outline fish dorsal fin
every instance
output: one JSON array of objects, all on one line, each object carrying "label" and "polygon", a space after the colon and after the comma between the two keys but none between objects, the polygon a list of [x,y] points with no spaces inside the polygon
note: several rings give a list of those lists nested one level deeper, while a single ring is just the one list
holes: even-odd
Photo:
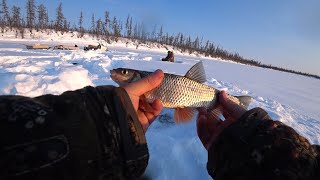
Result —
[{"label": "fish dorsal fin", "polygon": [[207,82],[206,81],[206,76],[202,62],[203,61],[201,61],[197,63],[190,68],[186,74],[185,77],[198,82],[201,83]]},{"label": "fish dorsal fin", "polygon": [[184,107],[186,108],[176,108],[174,114],[174,119],[176,123],[181,123],[190,121],[194,115],[195,111],[196,112],[194,108]]}]

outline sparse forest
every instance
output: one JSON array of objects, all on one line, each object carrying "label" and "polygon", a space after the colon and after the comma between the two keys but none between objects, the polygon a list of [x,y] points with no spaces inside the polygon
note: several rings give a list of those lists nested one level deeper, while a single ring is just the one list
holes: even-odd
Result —
[{"label": "sparse forest", "polygon": [[[239,63],[293,73],[320,79],[320,76],[310,74],[265,64],[253,59],[248,59],[243,57],[237,53],[228,51],[208,40],[205,40],[201,37],[192,37],[181,32],[174,34],[170,34],[164,31],[164,27],[155,25],[152,31],[150,33],[143,22],[135,22],[129,14],[124,22],[115,16],[112,17],[107,10],[104,13],[104,17],[97,17],[92,13],[90,27],[84,27],[84,12],[79,12],[78,22],[71,22],[64,16],[62,3],[60,3],[56,9],[55,17],[49,17],[48,9],[42,4],[36,4],[35,0],[26,0],[26,4],[25,7],[8,7],[7,0],[1,0],[0,15],[0,29],[3,34],[7,26],[8,28],[16,30],[16,37],[20,36],[24,39],[24,35],[27,31],[31,32],[33,30],[40,31],[51,29],[62,33],[72,31],[78,31],[81,38],[86,32],[92,36],[106,40],[107,42],[120,40],[118,38],[124,38],[141,43],[156,43],[170,45],[174,47],[178,51],[190,53],[204,54],[207,57],[219,58],[233,61]],[[26,15],[22,15],[22,8],[25,8]]]}]

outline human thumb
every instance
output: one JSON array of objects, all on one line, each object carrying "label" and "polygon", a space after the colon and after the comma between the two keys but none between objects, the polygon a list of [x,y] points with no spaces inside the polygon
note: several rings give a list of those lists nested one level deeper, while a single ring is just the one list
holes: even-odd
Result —
[{"label": "human thumb", "polygon": [[137,96],[140,96],[149,91],[159,86],[163,79],[164,75],[163,71],[161,70],[156,70],[156,71],[149,75],[139,80],[132,83],[128,84],[125,88],[127,92],[130,92]]},{"label": "human thumb", "polygon": [[230,96],[229,97],[225,91],[221,91],[219,95],[219,100],[225,111],[227,111],[230,115],[232,117],[236,119],[240,118],[246,111],[246,110],[239,105],[237,104],[233,101],[231,99],[235,97]]}]

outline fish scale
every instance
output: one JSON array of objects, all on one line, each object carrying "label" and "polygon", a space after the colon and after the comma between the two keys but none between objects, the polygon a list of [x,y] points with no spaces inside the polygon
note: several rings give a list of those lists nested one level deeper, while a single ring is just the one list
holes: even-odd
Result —
[{"label": "fish scale", "polygon": [[[169,108],[182,107],[205,107],[210,110],[216,103],[216,95],[218,92],[218,90],[204,84],[202,84],[184,77],[171,74],[165,74],[164,80],[158,87],[151,91],[145,94],[146,98],[148,102],[152,102],[156,99],[161,99],[164,106]],[[143,73],[142,73],[144,77],[148,73]]]}]

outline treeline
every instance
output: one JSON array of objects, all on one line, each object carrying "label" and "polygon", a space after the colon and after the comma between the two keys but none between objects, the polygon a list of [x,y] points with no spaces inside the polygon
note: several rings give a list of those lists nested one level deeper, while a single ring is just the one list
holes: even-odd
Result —
[{"label": "treeline", "polygon": [[150,32],[144,23],[135,22],[129,14],[124,22],[115,16],[111,17],[110,13],[106,10],[103,17],[97,17],[92,13],[90,27],[84,27],[84,13],[80,11],[78,22],[70,22],[65,16],[63,12],[63,7],[61,1],[56,9],[55,16],[52,20],[48,14],[48,9],[42,4],[36,4],[35,0],[26,0],[25,10],[26,16],[22,15],[21,11],[21,7],[16,6],[8,7],[6,0],[1,0],[0,19],[0,27],[3,34],[5,27],[14,28],[16,29],[16,37],[20,35],[23,38],[26,29],[37,31],[51,29],[62,33],[70,31],[75,31],[79,32],[79,37],[82,37],[86,33],[109,42],[113,40],[117,41],[121,37],[144,43],[154,42],[156,43],[170,45],[182,52],[195,53],[202,54],[208,57],[218,58],[230,60],[239,63],[277,70],[316,78],[320,79],[319,76],[269,65],[262,64],[261,62],[251,59],[247,59],[236,53],[229,52],[213,42],[205,41],[201,38],[197,37],[193,38],[180,32],[175,35],[164,32],[163,26],[154,25],[152,31]]}]

